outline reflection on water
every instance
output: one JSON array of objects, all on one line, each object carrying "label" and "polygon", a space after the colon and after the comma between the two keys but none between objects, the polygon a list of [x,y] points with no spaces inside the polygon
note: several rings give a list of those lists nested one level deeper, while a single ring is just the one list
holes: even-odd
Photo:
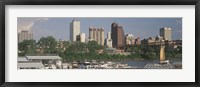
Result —
[{"label": "reflection on water", "polygon": [[[150,63],[154,64],[158,64],[159,62],[159,60],[129,60],[127,61],[120,61],[120,63],[128,64],[130,66],[141,68],[142,68],[146,65]],[[182,63],[182,60],[180,59],[175,59],[173,60],[169,60],[170,64],[178,63]]]}]

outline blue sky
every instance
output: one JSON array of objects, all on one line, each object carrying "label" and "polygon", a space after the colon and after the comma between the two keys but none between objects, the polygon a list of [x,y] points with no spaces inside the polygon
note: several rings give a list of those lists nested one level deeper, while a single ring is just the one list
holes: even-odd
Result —
[{"label": "blue sky", "polygon": [[[132,34],[136,37],[140,37],[142,39],[150,37],[154,37],[158,35],[159,35],[159,29],[163,27],[168,27],[172,28],[172,38],[173,40],[178,39],[182,39],[182,18],[109,18],[111,17],[107,18],[103,17],[105,18],[75,18],[80,21],[81,25],[81,31],[82,33],[86,33],[86,37],[90,36],[89,35],[89,27],[95,27],[99,28],[102,27],[105,29],[105,37],[106,39],[106,34],[111,31],[111,23],[115,21],[116,22],[123,27],[125,34]],[[70,29],[69,25],[73,18],[69,18],[49,17],[51,18],[45,17],[18,17],[17,23],[18,27],[17,26],[19,32],[22,30],[27,30],[33,33],[33,39],[38,40],[42,37],[51,36],[55,37],[58,41],[60,39],[65,40],[69,40],[69,35]]]}]

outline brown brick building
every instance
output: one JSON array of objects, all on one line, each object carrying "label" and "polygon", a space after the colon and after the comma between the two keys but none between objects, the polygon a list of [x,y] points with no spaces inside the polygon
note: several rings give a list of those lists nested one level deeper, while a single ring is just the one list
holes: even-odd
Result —
[{"label": "brown brick building", "polygon": [[123,49],[125,45],[125,37],[124,32],[122,26],[119,26],[118,23],[114,22],[111,24],[111,39],[113,40],[112,45],[113,47],[119,49]]}]

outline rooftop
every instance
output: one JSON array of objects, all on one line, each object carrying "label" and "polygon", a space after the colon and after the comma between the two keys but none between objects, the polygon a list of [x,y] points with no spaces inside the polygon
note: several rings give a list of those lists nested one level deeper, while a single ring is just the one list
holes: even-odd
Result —
[{"label": "rooftop", "polygon": [[18,57],[18,59],[16,60],[21,61],[30,61],[25,57]]},{"label": "rooftop", "polygon": [[41,63],[43,62],[34,62],[36,63],[32,62],[34,63],[18,63],[17,66],[19,68],[44,68],[45,66]]},{"label": "rooftop", "polygon": [[29,59],[63,59],[61,57],[57,56],[26,56],[28,60]]}]

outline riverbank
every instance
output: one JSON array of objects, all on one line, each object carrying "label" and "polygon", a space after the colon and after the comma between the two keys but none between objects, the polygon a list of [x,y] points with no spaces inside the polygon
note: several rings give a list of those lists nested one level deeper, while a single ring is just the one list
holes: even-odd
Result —
[{"label": "riverbank", "polygon": [[[159,64],[159,58],[157,59],[152,60],[148,60],[144,58],[133,58],[135,59],[131,58],[126,58],[128,59],[94,59],[86,60],[88,59],[82,60],[63,60],[63,62],[75,62],[73,61],[79,62],[90,61],[94,60],[98,62],[102,61],[106,61],[119,62],[123,62],[136,61],[144,61],[155,62],[153,63],[158,62]],[[172,61],[181,61],[182,63],[182,59],[180,58],[169,58],[165,60],[170,60],[170,63],[172,63]]]},{"label": "riverbank", "polygon": [[[155,65],[155,68],[150,68],[153,69],[182,69],[182,61],[181,59],[177,60],[178,59],[174,60],[169,60],[169,64],[166,64],[171,66],[171,68],[167,67],[166,67],[165,63],[164,65],[159,63],[159,60],[150,60],[138,59],[140,60],[136,59],[137,60],[133,59],[132,60],[128,59],[130,60],[119,60],[109,61],[111,60],[107,61],[95,61],[97,60],[89,61],[82,62],[78,61],[71,62],[67,62],[65,63],[69,65],[69,67],[67,68],[71,69],[145,69],[143,68],[147,65],[151,65],[149,66]],[[74,66],[76,67],[73,67]],[[123,68],[122,67],[123,65]]]}]

